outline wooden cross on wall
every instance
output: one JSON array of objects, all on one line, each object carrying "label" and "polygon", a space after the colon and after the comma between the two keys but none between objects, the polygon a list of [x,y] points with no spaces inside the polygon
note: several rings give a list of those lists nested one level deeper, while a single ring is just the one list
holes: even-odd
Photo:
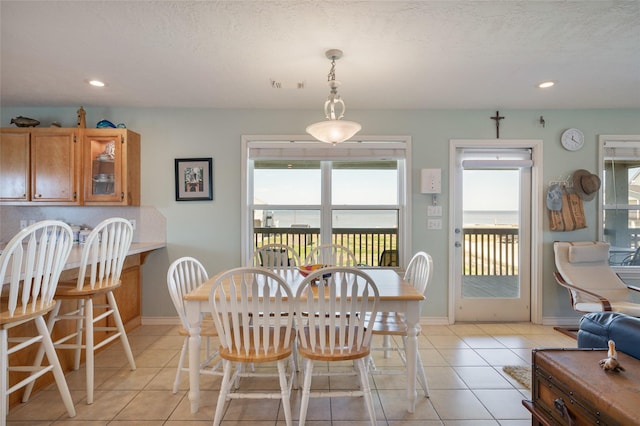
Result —
[{"label": "wooden cross on wall", "polygon": [[500,120],[504,119],[505,117],[499,115],[499,111],[496,111],[496,115],[491,117],[490,118],[490,119],[495,120],[496,128],[496,138],[499,138],[499,134]]}]

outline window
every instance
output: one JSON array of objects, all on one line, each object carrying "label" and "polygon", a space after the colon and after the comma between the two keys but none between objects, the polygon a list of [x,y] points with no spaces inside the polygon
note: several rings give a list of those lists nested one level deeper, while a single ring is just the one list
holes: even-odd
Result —
[{"label": "window", "polygon": [[243,164],[245,177],[243,215],[246,219],[243,229],[243,258],[247,263],[254,249],[268,243],[283,243],[294,247],[303,259],[314,245],[336,243],[350,247],[362,265],[379,266],[383,253],[393,253],[394,266],[400,266],[409,245],[407,194],[408,189],[407,166],[407,155],[410,145],[408,139],[347,142],[334,146],[314,141],[277,141],[260,138],[243,138]]},{"label": "window", "polygon": [[610,256],[609,261],[612,266],[628,270],[640,266],[640,193],[640,136],[600,136],[600,156],[602,187],[600,222],[600,229],[601,239],[610,243]]}]

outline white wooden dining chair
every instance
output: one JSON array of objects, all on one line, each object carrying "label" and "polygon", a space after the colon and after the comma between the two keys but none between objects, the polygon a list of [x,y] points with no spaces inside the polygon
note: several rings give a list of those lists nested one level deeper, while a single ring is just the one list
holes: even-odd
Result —
[{"label": "white wooden dining chair", "polygon": [[[404,366],[404,370],[394,369],[383,369],[377,368],[372,356],[369,357],[369,370],[370,374],[406,374],[406,341],[408,334],[408,326],[404,315],[396,312],[379,312],[376,317],[372,330],[374,335],[382,336],[383,342],[381,347],[372,346],[372,351],[384,351],[384,357],[389,358],[390,352],[394,351],[398,353]],[[413,256],[404,274],[404,280],[408,282],[422,294],[425,294],[427,286],[433,274],[433,264],[432,257],[427,253],[420,251]],[[416,353],[417,359],[416,365],[417,369],[417,374],[416,378],[424,391],[425,397],[429,396],[428,384],[421,358],[419,352]],[[399,346],[396,341],[395,347],[391,345],[391,339],[394,335],[402,341],[402,346]]]},{"label": "white wooden dining chair", "polygon": [[[220,425],[226,401],[232,399],[281,399],[287,426],[292,425],[290,402],[291,388],[296,385],[296,371],[293,361],[293,351],[295,336],[293,325],[294,314],[293,295],[287,283],[278,275],[264,268],[258,267],[241,267],[224,272],[216,276],[210,293],[209,302],[214,322],[220,341],[219,355],[223,360],[223,369],[224,373],[214,417],[214,426]],[[273,376],[273,374],[249,372],[241,365],[276,362],[281,392],[257,391],[242,391],[241,377],[256,377]],[[240,365],[234,371],[233,364]]]},{"label": "white wooden dining chair", "polygon": [[263,245],[255,250],[252,257],[254,266],[261,266],[272,270],[277,273],[281,271],[292,271],[301,265],[301,260],[299,255],[294,248],[285,244],[275,243]]},{"label": "white wooden dining chair", "polygon": [[[75,408],[58,358],[43,316],[54,308],[54,296],[60,275],[71,251],[73,234],[69,226],[59,221],[46,220],[38,222],[22,230],[11,239],[0,256],[0,358],[0,425],[5,426],[8,412],[8,395],[28,385],[32,385],[36,379],[51,371],[69,417],[76,417]],[[47,356],[49,365],[25,366],[11,365],[10,361],[19,359],[14,354],[32,347],[37,344]],[[34,322],[37,333],[29,333],[29,327],[16,328],[10,335],[9,331],[15,327],[30,322]],[[13,371],[12,386],[8,374]]]},{"label": "white wooden dining chair", "polygon": [[339,244],[323,244],[315,247],[309,252],[304,261],[305,265],[320,264],[332,266],[340,266],[355,267],[358,265],[358,261],[354,253],[349,248]]},{"label": "white wooden dining chair", "polygon": [[[122,284],[120,278],[124,263],[132,241],[133,229],[128,220],[116,217],[105,220],[96,226],[88,236],[82,250],[78,278],[73,281],[65,282],[61,281],[56,291],[56,304],[47,321],[47,326],[51,334],[56,323],[60,321],[73,321],[75,326],[72,332],[54,341],[56,349],[75,351],[74,369],[79,370],[82,351],[85,357],[87,404],[92,404],[94,397],[94,357],[97,350],[119,338],[132,371],[137,369],[113,292]],[[61,312],[62,301],[76,301],[71,311]],[[107,337],[98,343],[94,343],[94,335],[95,331],[108,332]],[[40,365],[43,354],[42,350],[37,353],[35,364]],[[28,401],[31,388],[27,387],[22,402]],[[109,326],[105,320],[111,316],[115,326]]]},{"label": "white wooden dining chair", "polygon": [[[370,351],[373,321],[376,315],[379,297],[378,289],[370,277],[364,272],[355,268],[345,267],[330,267],[312,272],[302,282],[296,291],[295,308],[297,317],[298,353],[304,360],[304,377],[299,419],[300,425],[304,425],[310,397],[363,397],[371,424],[376,424],[376,416],[367,371],[366,361]],[[359,379],[359,390],[311,391],[312,376],[346,374],[342,372],[332,371],[325,373],[314,374],[314,361],[328,362],[341,361],[353,361],[353,367]]]},{"label": "white wooden dining chair", "polygon": [[[189,371],[188,366],[184,366],[188,350],[188,341],[190,333],[190,327],[186,317],[186,310],[184,296],[202,285],[208,278],[207,272],[201,262],[194,258],[186,256],[175,260],[170,266],[167,273],[167,284],[169,293],[181,323],[179,334],[184,337],[184,342],[182,347],[172,390],[175,395],[178,391],[181,373]],[[221,362],[218,358],[218,350],[211,347],[211,339],[217,337],[217,332],[211,318],[205,318],[201,320],[200,336],[205,338],[205,356],[199,368],[201,374],[210,375],[222,375]]]}]

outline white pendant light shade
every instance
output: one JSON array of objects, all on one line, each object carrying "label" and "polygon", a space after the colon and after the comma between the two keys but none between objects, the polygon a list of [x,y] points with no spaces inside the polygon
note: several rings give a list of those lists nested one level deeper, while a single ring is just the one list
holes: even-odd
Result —
[{"label": "white pendant light shade", "polygon": [[326,52],[327,58],[331,59],[331,68],[329,72],[327,81],[330,88],[330,93],[324,106],[325,116],[327,120],[315,123],[310,125],[306,128],[306,132],[318,140],[327,143],[337,144],[345,141],[353,137],[362,128],[359,123],[351,121],[343,121],[342,118],[346,109],[344,102],[336,91],[341,83],[335,79],[335,61],[342,56],[342,51],[337,49],[333,49]]},{"label": "white pendant light shade", "polygon": [[357,132],[361,130],[361,126],[358,122],[339,120],[326,120],[309,125],[306,129],[306,132],[322,142],[330,143],[334,144],[343,142],[354,136]]}]

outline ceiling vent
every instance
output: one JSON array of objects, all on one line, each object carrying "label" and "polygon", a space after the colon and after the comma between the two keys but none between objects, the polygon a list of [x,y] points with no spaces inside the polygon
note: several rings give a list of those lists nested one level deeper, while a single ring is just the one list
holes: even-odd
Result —
[{"label": "ceiling vent", "polygon": [[306,84],[305,81],[296,82],[292,81],[279,81],[274,79],[270,79],[270,83],[272,88],[275,89],[304,89]]}]

